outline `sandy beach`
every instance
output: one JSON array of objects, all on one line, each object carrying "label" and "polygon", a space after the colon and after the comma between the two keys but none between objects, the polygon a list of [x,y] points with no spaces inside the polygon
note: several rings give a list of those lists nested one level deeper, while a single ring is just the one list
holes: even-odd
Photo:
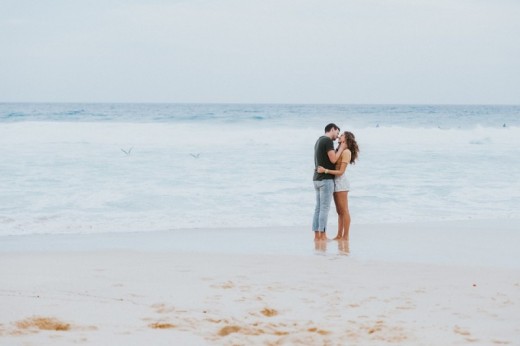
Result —
[{"label": "sandy beach", "polygon": [[[277,346],[520,346],[520,44],[520,1],[385,0],[167,1],[43,1],[9,0],[0,3],[0,346]],[[327,231],[327,240],[315,242],[315,231]],[[349,237],[349,242],[329,240],[337,236]]]},{"label": "sandy beach", "polygon": [[467,221],[432,224],[354,225],[349,247],[333,242],[315,246],[310,232],[294,229],[281,229],[277,232],[242,230],[194,230],[187,232],[97,234],[93,235],[39,235],[3,238],[0,247],[0,345],[112,345],[116,344],[137,345],[372,345],[518,345],[520,338],[520,308],[520,262],[514,244],[519,244],[518,225],[492,222]]}]

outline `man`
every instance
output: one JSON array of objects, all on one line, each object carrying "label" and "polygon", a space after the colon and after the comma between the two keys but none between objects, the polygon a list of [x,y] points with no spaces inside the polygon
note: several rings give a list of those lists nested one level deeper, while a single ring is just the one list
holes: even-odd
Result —
[{"label": "man", "polygon": [[[340,128],[336,125],[332,123],[325,126],[325,134],[318,139],[314,148],[314,154],[315,168],[313,179],[314,186],[316,193],[316,205],[313,220],[313,230],[315,233],[314,241],[327,240],[326,235],[326,230],[327,220],[333,195],[334,187],[334,175],[328,174],[328,170],[335,170],[335,164],[340,157],[345,148],[345,144],[341,144],[337,151],[334,150],[334,145],[333,141],[339,137]],[[319,166],[325,167],[325,173],[319,173],[315,170]]]}]

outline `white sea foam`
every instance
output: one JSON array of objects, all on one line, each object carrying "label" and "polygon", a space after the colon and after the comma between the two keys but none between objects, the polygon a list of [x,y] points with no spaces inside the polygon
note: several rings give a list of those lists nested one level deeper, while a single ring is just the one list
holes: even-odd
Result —
[{"label": "white sea foam", "polygon": [[[314,192],[312,187],[313,145],[323,130],[299,118],[281,119],[275,121],[253,122],[136,122],[92,121],[86,122],[42,121],[0,122],[0,146],[3,152],[0,167],[0,235],[36,233],[83,233],[162,230],[188,228],[298,226],[309,230],[314,204]],[[519,218],[520,128],[516,126],[500,127],[485,127],[473,124],[459,128],[388,126],[362,126],[350,128],[337,122],[355,133],[361,149],[359,163],[348,168],[351,181],[350,205],[354,223],[473,219]],[[336,220],[331,211],[330,223],[333,228]]]}]

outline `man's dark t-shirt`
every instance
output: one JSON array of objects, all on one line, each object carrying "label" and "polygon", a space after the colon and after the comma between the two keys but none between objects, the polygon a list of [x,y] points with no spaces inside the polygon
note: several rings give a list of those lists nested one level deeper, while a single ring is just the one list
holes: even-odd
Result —
[{"label": "man's dark t-shirt", "polygon": [[[325,169],[334,170],[335,166],[330,160],[327,153],[331,150],[334,150],[334,146],[333,142],[330,138],[326,136],[321,136],[317,141],[315,145],[314,155],[315,163],[315,168],[322,165]],[[315,169],[313,180],[316,181],[320,181],[326,179],[334,179],[334,175],[322,173],[317,173]]]}]

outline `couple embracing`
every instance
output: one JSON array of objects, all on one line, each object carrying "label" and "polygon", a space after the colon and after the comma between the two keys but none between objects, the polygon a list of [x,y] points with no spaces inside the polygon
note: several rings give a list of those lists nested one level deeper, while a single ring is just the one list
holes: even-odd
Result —
[{"label": "couple embracing", "polygon": [[[338,215],[338,232],[334,240],[348,241],[349,237],[350,217],[348,206],[348,193],[350,189],[350,185],[345,172],[347,168],[348,164],[354,164],[357,158],[359,150],[357,143],[353,134],[347,131],[340,133],[340,128],[336,125],[332,123],[325,126],[325,134],[318,139],[315,145],[314,150],[315,172],[314,171],[313,181],[316,194],[316,204],[313,221],[313,230],[315,233],[314,241],[322,241],[327,240],[326,233],[327,220],[332,199],[334,199],[335,204]],[[339,146],[335,151],[334,147],[334,141],[339,138]]]}]

